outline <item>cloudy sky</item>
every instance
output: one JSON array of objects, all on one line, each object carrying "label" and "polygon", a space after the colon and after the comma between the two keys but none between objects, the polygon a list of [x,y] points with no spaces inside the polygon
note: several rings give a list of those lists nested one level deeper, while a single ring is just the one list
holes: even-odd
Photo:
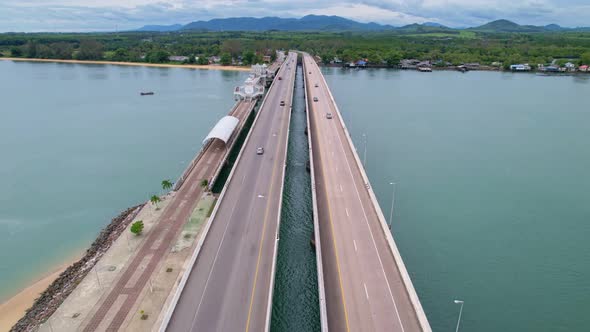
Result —
[{"label": "cloudy sky", "polygon": [[0,32],[13,31],[105,31],[135,29],[147,24],[184,24],[197,20],[207,20],[213,18],[248,16],[257,17],[271,16],[288,17],[300,17],[308,14],[329,15],[336,15],[364,22],[370,21],[398,26],[413,23],[436,22],[455,27],[475,26],[500,18],[509,19],[521,24],[543,25],[553,23],[569,27],[590,26],[590,0],[368,0],[364,1],[332,0],[0,0]]}]

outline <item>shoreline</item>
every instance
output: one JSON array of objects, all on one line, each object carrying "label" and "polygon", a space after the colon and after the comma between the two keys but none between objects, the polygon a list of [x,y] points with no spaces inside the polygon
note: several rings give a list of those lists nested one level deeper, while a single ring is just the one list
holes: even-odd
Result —
[{"label": "shoreline", "polygon": [[124,210],[102,229],[92,244],[84,251],[74,256],[73,260],[69,260],[28,286],[0,305],[0,331],[28,331],[38,326],[50,316],[75,288],[118,237],[146,203],[142,203]]},{"label": "shoreline", "polygon": [[68,267],[76,262],[83,256],[83,252],[78,252],[73,258],[50,269],[42,274],[30,284],[0,304],[0,331],[9,331],[13,325],[17,323],[19,319],[25,315],[27,309],[31,307],[35,301]]},{"label": "shoreline", "polygon": [[129,62],[106,61],[92,60],[74,60],[52,59],[26,58],[0,57],[0,60],[10,61],[31,62],[63,63],[74,64],[88,64],[107,65],[130,66],[156,67],[165,68],[180,68],[191,69],[214,70],[239,71],[250,71],[250,67],[233,66],[211,65],[174,64],[163,64],[151,63]]}]

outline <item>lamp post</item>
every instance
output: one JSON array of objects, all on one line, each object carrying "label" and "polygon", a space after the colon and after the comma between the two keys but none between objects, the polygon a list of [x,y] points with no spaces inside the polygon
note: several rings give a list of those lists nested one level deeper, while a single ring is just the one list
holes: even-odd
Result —
[{"label": "lamp post", "polygon": [[397,183],[391,182],[390,181],[390,185],[392,185],[392,196],[390,213],[389,224],[389,228],[391,231],[392,224],[393,210],[394,206],[395,190],[395,184]]},{"label": "lamp post", "polygon": [[363,161],[363,165],[366,169],[366,161],[367,145],[367,135],[363,133],[362,136],[364,140],[364,148]]},{"label": "lamp post", "polygon": [[461,319],[462,311],[464,303],[464,301],[462,300],[457,300],[457,299],[453,301],[456,304],[460,304],[460,310],[456,327],[456,332],[460,331],[459,330],[459,327]]}]

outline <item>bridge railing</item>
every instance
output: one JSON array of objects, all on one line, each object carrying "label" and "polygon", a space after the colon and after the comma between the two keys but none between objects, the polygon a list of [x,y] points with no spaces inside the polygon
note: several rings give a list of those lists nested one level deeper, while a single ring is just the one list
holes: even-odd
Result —
[{"label": "bridge railing", "polygon": [[311,185],[314,231],[314,235],[316,254],[317,276],[318,280],[318,292],[320,312],[320,324],[322,332],[328,332],[327,312],[326,301],[324,276],[323,269],[322,252],[320,236],[320,232],[318,214],[318,210],[315,175],[312,141],[312,135],[310,123],[310,118],[309,99],[308,99],[306,75],[305,61],[303,61],[303,72],[306,114],[308,138]]}]

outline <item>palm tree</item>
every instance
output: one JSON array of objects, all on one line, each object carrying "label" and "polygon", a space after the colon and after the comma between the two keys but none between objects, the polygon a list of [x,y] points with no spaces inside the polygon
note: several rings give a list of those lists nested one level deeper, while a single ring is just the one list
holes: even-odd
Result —
[{"label": "palm tree", "polygon": [[156,210],[158,210],[159,209],[157,203],[161,201],[160,197],[156,195],[152,195],[150,199],[151,203],[155,205],[156,206]]},{"label": "palm tree", "polygon": [[172,189],[173,184],[170,180],[166,179],[161,182],[162,187],[163,191],[164,189],[165,191],[170,189],[171,187]]}]

